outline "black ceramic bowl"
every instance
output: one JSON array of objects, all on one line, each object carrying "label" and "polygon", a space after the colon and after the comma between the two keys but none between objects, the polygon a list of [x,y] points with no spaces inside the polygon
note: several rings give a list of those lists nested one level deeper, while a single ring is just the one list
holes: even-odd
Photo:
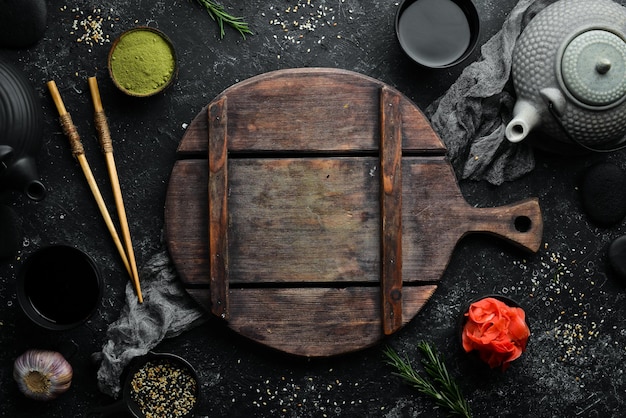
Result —
[{"label": "black ceramic bowl", "polygon": [[28,257],[20,269],[17,280],[17,291],[18,301],[24,312],[34,323],[51,330],[64,330],[74,328],[88,319],[96,310],[101,298],[103,284],[99,270],[91,257],[79,249],[65,245],[51,245],[37,250]]},{"label": "black ceramic bowl", "polygon": [[480,32],[480,19],[476,8],[471,0],[404,0],[398,9],[395,22],[395,28],[396,36],[402,49],[415,63],[428,68],[448,68],[460,63],[470,56],[476,47]]},{"label": "black ceramic bowl", "polygon": [[[199,388],[200,384],[197,372],[186,360],[174,354],[149,352],[148,354],[133,359],[127,368],[122,389],[122,398],[117,402],[108,406],[96,408],[87,412],[86,417],[117,417],[130,415],[136,418],[144,418],[148,416],[162,416],[157,412],[152,412],[150,407],[159,408],[165,408],[170,415],[185,418],[193,417],[199,400],[200,392]],[[163,388],[157,387],[164,384]]]}]

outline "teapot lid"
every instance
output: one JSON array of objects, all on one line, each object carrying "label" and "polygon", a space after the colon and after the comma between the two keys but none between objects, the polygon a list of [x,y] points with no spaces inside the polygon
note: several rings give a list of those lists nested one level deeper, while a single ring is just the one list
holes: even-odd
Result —
[{"label": "teapot lid", "polygon": [[616,34],[607,30],[593,29],[582,33],[572,39],[564,49],[561,61],[561,70],[564,86],[574,98],[586,105],[594,107],[604,107],[614,105],[621,101],[626,95],[626,42]]}]

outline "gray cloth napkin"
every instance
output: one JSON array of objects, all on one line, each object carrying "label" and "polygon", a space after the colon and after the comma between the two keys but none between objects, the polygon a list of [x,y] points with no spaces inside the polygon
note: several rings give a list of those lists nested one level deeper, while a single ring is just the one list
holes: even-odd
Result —
[{"label": "gray cloth napkin", "polygon": [[513,144],[506,139],[504,134],[506,125],[511,118],[515,98],[510,80],[512,53],[517,38],[530,19],[541,10],[557,0],[520,0],[510,13],[501,30],[482,46],[480,59],[466,67],[457,80],[445,94],[427,108],[425,112],[434,129],[446,144],[450,160],[459,179],[485,180],[496,185],[517,179],[534,169],[534,158],[531,146],[526,143]]},{"label": "gray cloth napkin", "polygon": [[184,290],[166,249],[157,253],[142,267],[140,276],[144,301],[140,305],[130,280],[125,289],[125,305],[118,320],[110,325],[107,331],[108,340],[103,347],[102,352],[95,355],[96,359],[101,361],[97,375],[99,388],[102,392],[114,397],[118,395],[121,388],[120,378],[125,367],[134,357],[144,355],[164,339],[173,337],[204,322],[209,317]]},{"label": "gray cloth napkin", "polygon": [[[505,88],[510,76],[512,50],[516,39],[527,22],[540,10],[556,0],[520,0],[505,22],[502,29],[481,48],[482,58],[465,69],[459,78],[444,96],[431,105],[426,112],[430,117],[434,129],[446,143],[451,160],[460,179],[485,179],[494,184],[518,178],[534,168],[534,159],[530,147],[525,144],[511,144],[504,137],[504,127],[511,113],[514,99],[510,91]],[[208,317],[187,294],[179,281],[174,267],[165,249],[153,256],[142,269],[142,291],[145,303],[139,305],[131,284],[127,284],[125,305],[118,320],[110,325],[107,332],[108,340],[101,351],[94,356],[101,361],[97,376],[100,389],[111,396],[118,396],[120,389],[120,378],[125,367],[133,357],[145,354],[165,338],[173,337],[202,323]]]}]

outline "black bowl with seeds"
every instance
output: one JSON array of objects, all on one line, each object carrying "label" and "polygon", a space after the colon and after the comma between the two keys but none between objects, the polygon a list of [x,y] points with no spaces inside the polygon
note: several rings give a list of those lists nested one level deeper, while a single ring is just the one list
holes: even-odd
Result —
[{"label": "black bowl with seeds", "polygon": [[93,409],[87,413],[87,417],[118,417],[121,412],[128,411],[136,418],[188,418],[194,416],[200,390],[199,385],[198,375],[192,366],[184,359],[173,354],[151,352],[143,356],[135,358],[128,367],[122,390],[122,399],[115,404]]},{"label": "black bowl with seeds", "polygon": [[199,382],[197,373],[187,361],[176,355],[165,353],[151,353],[134,359],[129,366],[126,375],[122,391],[123,399],[116,404],[94,409],[87,413],[88,417],[118,416],[125,411],[129,412],[136,418],[188,418],[193,416],[199,399]]},{"label": "black bowl with seeds", "polygon": [[132,364],[126,379],[124,390],[124,395],[127,399],[129,408],[136,417],[155,418],[179,418],[192,416],[198,401],[199,387],[197,374],[191,365],[186,360],[172,354],[160,353],[149,353]]}]

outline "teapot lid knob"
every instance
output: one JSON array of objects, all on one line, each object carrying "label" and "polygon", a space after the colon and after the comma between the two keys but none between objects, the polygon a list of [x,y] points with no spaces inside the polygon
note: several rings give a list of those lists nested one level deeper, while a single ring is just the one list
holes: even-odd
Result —
[{"label": "teapot lid knob", "polygon": [[563,86],[573,97],[585,105],[593,107],[609,107],[617,104],[626,98],[626,42],[618,35],[607,30],[593,29],[582,33],[573,38],[564,48],[561,60],[561,71]]},{"label": "teapot lid knob", "polygon": [[600,74],[606,74],[611,68],[611,62],[609,59],[605,58],[600,58],[596,64],[595,66],[595,70]]}]

